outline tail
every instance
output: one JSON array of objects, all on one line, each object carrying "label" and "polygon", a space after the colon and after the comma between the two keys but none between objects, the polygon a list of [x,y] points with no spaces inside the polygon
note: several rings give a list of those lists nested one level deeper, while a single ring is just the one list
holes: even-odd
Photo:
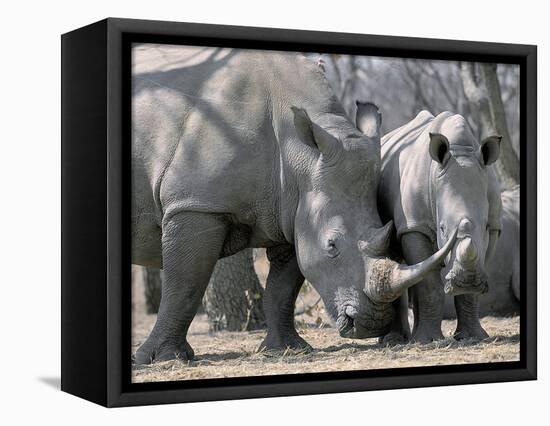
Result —
[{"label": "tail", "polygon": [[364,135],[371,137],[381,137],[381,128],[382,118],[378,108],[375,104],[368,102],[356,101],[357,110],[356,115],[356,126]]}]

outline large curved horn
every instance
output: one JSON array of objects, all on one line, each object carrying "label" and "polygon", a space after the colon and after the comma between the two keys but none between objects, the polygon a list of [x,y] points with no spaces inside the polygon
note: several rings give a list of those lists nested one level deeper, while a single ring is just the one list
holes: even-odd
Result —
[{"label": "large curved horn", "polygon": [[395,300],[408,288],[424,279],[428,273],[432,271],[435,267],[440,267],[442,261],[451,249],[456,240],[457,234],[457,230],[455,230],[451,237],[441,249],[425,260],[417,264],[409,266],[395,262],[386,258],[373,258],[365,257],[365,261],[367,270],[367,278],[364,290],[367,296],[375,302],[383,303],[384,302],[388,303]]},{"label": "large curved horn", "polygon": [[489,241],[488,246],[485,257],[485,264],[487,265],[488,263],[491,259],[495,251],[496,246],[498,239],[500,235],[500,230],[491,229],[489,235]]}]

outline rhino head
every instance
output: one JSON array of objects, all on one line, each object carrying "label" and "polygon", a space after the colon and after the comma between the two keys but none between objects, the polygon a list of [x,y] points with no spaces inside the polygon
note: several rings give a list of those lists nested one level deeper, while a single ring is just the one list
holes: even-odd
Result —
[{"label": "rhino head", "polygon": [[308,172],[300,176],[298,204],[294,220],[294,242],[299,266],[306,279],[314,286],[321,296],[329,313],[335,321],[341,335],[346,337],[359,338],[379,336],[387,333],[393,318],[393,308],[391,302],[397,298],[408,288],[422,280],[431,270],[438,267],[454,243],[453,237],[434,255],[420,264],[409,266],[402,265],[387,258],[386,254],[393,226],[391,222],[382,227],[376,205],[376,195],[380,166],[379,134],[366,135],[359,132],[343,118],[322,117],[316,121],[312,121],[304,109],[293,108],[295,129],[299,139],[309,147],[309,157],[303,161]]},{"label": "rhino head", "polygon": [[437,241],[439,248],[449,239],[451,230],[458,229],[456,241],[445,261],[445,265],[441,271],[445,293],[455,295],[470,293],[478,294],[488,292],[487,276],[485,266],[495,247],[500,230],[500,196],[495,184],[496,180],[490,165],[497,161],[500,151],[501,136],[490,136],[478,144],[462,116],[455,115],[443,123],[439,133],[429,133],[429,154],[432,158],[430,198],[437,231]]}]

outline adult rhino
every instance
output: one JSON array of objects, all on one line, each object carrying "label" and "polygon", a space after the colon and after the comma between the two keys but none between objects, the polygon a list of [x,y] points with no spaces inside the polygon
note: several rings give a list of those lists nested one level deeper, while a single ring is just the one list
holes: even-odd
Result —
[{"label": "adult rhino", "polygon": [[266,247],[271,265],[264,296],[268,333],[260,347],[273,350],[310,348],[295,330],[293,314],[295,300],[305,277],[316,287],[342,335],[358,338],[386,334],[393,315],[391,302],[407,288],[422,279],[430,268],[438,264],[448,251],[448,246],[427,261],[412,267],[400,265],[383,257],[391,226],[382,227],[376,206],[376,194],[380,159],[379,137],[361,134],[347,118],[319,68],[299,54],[158,45],[140,45],[133,50],[132,147],[132,199],[133,263],[164,268],[165,277],[157,320],[151,334],[135,354],[135,362],[140,364],[177,357],[192,359],[193,351],[186,339],[187,330],[196,312],[217,259],[250,247]]},{"label": "adult rhino", "polygon": [[[478,313],[478,295],[488,291],[485,263],[491,258],[501,227],[501,205],[499,184],[491,165],[498,159],[500,148],[500,136],[489,136],[480,143],[475,139],[463,117],[449,112],[444,112],[435,117],[427,111],[422,111],[410,122],[384,136],[381,141],[381,170],[378,197],[378,202],[382,221],[393,220],[397,231],[397,253],[410,265],[426,259],[452,239],[454,230],[458,229],[458,236],[442,267],[429,273],[421,283],[410,290],[414,314],[413,341],[428,342],[443,338],[441,327],[444,305],[444,292],[453,295],[458,319],[455,338],[486,338],[487,334],[480,324]],[[410,338],[405,303],[399,303],[400,313],[387,340]],[[371,104],[358,102],[356,120],[359,130],[370,120],[376,119],[378,112]]]},{"label": "adult rhino", "polygon": [[[501,195],[502,205],[502,230],[493,254],[487,265],[487,272],[489,287],[489,291],[479,297],[479,316],[494,315],[513,315],[519,313],[520,289],[520,228],[519,205],[519,186],[512,189],[503,191]],[[444,318],[455,318],[456,314],[454,304],[451,297],[445,297],[445,305]]]}]

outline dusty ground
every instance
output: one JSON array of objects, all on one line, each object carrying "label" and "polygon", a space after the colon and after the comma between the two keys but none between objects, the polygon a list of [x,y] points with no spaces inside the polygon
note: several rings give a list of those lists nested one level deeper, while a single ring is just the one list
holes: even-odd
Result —
[{"label": "dusty ground", "polygon": [[[427,345],[410,344],[388,347],[378,344],[376,339],[354,340],[340,338],[335,328],[315,328],[299,329],[300,333],[316,350],[309,354],[289,354],[275,357],[255,352],[264,336],[264,331],[252,332],[220,332],[209,335],[205,314],[196,317],[188,339],[196,354],[196,358],[193,362],[170,361],[144,367],[134,368],[132,381],[139,382],[185,380],[191,379],[334,371],[437,365],[508,361],[519,360],[519,317],[507,318],[486,317],[482,321],[484,327],[492,337],[486,341],[478,343],[470,342],[457,342],[450,337],[438,342]],[[133,346],[134,352],[147,335],[154,322],[152,314],[139,323]],[[454,321],[444,321],[444,335],[449,336],[454,328]]]},{"label": "dusty ground", "polygon": [[[170,361],[147,366],[135,367],[132,374],[133,382],[169,381],[210,378],[353,370],[492,362],[519,360],[519,317],[501,318],[487,317],[481,321],[491,338],[482,342],[456,342],[451,336],[456,324],[454,320],[444,321],[443,328],[446,339],[429,345],[409,344],[390,347],[377,344],[377,339],[353,340],[341,338],[334,328],[329,328],[321,305],[297,317],[298,331],[315,349],[311,354],[286,353],[282,357],[256,352],[266,332],[218,332],[210,335],[205,314],[198,314],[191,326],[188,339],[195,351],[196,357],[192,362]],[[133,332],[133,353],[145,339],[154,325],[155,315],[147,315],[143,307],[142,287],[134,285]],[[308,299],[315,300],[317,296],[307,293],[299,298],[296,310],[301,310],[300,303],[312,304]]]}]

